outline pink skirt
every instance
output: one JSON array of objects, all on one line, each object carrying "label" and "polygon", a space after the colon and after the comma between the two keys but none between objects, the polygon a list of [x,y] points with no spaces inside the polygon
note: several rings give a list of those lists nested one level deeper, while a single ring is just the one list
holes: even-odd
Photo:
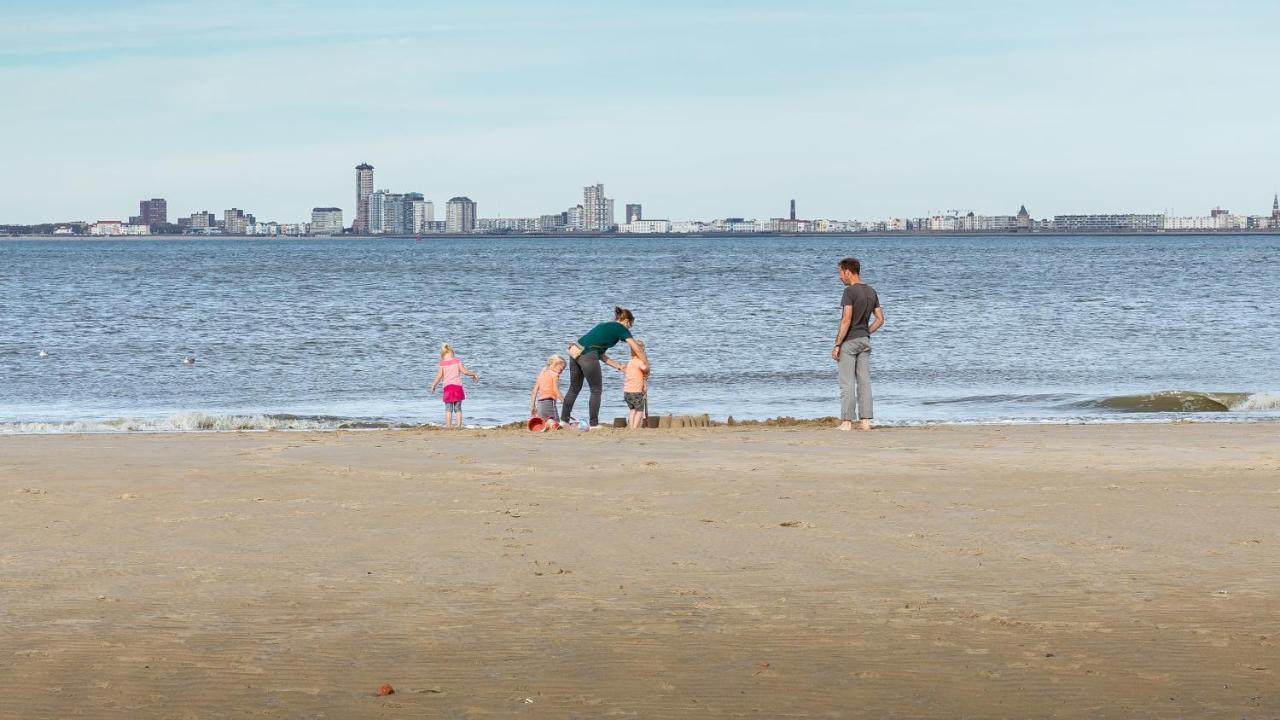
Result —
[{"label": "pink skirt", "polygon": [[460,385],[446,385],[443,390],[443,402],[449,403],[462,402],[465,398],[464,388]]}]

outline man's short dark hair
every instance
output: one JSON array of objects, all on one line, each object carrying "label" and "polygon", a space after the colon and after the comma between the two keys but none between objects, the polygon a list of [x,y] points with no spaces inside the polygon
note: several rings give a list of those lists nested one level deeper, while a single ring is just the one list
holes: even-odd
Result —
[{"label": "man's short dark hair", "polygon": [[860,274],[860,262],[857,258],[847,257],[838,262],[840,270],[849,272],[855,274]]}]

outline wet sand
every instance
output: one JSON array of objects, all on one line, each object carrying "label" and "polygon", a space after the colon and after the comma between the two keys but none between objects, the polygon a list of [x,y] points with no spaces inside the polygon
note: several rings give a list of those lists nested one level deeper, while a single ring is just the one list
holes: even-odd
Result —
[{"label": "wet sand", "polygon": [[[1280,425],[1218,425],[920,428],[847,435],[813,428],[727,428],[534,436],[514,431],[3,437],[0,448],[0,718],[762,717],[1280,718]],[[396,694],[376,696],[385,681]]]}]

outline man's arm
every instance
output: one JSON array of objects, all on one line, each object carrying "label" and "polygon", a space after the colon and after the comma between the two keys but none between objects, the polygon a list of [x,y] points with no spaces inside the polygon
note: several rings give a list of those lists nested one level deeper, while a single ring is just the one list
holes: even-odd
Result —
[{"label": "man's arm", "polygon": [[869,334],[873,334],[882,327],[885,321],[883,310],[879,305],[874,310],[874,319],[868,328]]},{"label": "man's arm", "polygon": [[841,346],[852,324],[852,315],[853,309],[851,305],[844,305],[841,319],[835,343],[832,352],[832,359],[838,361],[839,359]]}]

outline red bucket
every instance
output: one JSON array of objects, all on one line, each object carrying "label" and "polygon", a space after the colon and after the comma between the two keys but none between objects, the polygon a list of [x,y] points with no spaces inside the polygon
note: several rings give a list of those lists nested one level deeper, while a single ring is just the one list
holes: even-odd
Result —
[{"label": "red bucket", "polygon": [[527,427],[530,432],[543,432],[546,428],[546,423],[544,419],[540,417],[533,417],[528,420]]}]

